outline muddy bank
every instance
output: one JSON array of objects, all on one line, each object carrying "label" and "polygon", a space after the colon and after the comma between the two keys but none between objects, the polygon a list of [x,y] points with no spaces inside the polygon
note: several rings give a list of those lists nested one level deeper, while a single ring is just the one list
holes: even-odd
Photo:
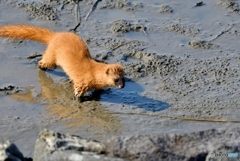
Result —
[{"label": "muddy bank", "polygon": [[26,23],[46,27],[56,31],[68,31],[76,27],[78,21],[82,22],[75,32],[84,38],[89,46],[92,56],[96,59],[109,63],[118,63],[124,66],[126,73],[126,88],[121,90],[113,89],[107,89],[99,93],[90,94],[86,97],[87,101],[80,103],[72,100],[72,85],[68,78],[60,68],[45,72],[37,69],[36,64],[40,58],[27,59],[30,55],[41,54],[45,49],[44,45],[28,41],[1,39],[0,48],[0,66],[1,70],[0,81],[1,137],[4,139],[8,138],[18,145],[26,142],[22,150],[25,156],[32,156],[32,148],[40,130],[46,128],[65,133],[71,133],[94,139],[103,140],[107,137],[131,134],[156,134],[173,132],[178,133],[193,132],[229,125],[238,124],[239,118],[240,75],[239,70],[240,49],[238,48],[239,36],[239,1],[229,1],[215,0],[199,5],[195,5],[200,1],[164,1],[152,0],[151,2],[130,0],[100,1],[93,12],[88,15],[95,1],[80,1],[78,10],[76,1],[51,1],[45,0],[27,1],[7,0],[0,2],[0,25]]}]

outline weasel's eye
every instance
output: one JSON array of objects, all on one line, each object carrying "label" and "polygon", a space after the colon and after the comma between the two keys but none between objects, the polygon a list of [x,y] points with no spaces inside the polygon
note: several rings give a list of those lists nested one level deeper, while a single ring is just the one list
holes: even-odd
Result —
[{"label": "weasel's eye", "polygon": [[114,80],[115,83],[119,82],[119,78],[117,78],[115,79]]}]

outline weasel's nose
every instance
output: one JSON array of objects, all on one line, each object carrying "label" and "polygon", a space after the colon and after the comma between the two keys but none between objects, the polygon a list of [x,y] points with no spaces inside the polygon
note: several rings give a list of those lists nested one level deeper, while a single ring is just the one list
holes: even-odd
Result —
[{"label": "weasel's nose", "polygon": [[124,88],[125,86],[125,80],[126,79],[122,78],[122,84],[118,87],[120,88]]}]

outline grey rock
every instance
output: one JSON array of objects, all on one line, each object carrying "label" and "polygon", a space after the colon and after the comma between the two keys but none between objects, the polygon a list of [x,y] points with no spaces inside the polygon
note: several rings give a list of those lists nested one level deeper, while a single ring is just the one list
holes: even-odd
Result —
[{"label": "grey rock", "polygon": [[234,127],[229,127],[225,129],[214,129],[203,131],[186,134],[176,134],[154,135],[148,135],[126,136],[122,136],[108,140],[106,143],[107,151],[110,156],[117,156],[119,157],[137,161],[148,160],[154,161],[157,160],[218,160],[223,159],[213,156],[213,152],[216,156],[220,153],[226,154],[231,153],[236,153],[240,151],[240,127]]},{"label": "grey rock", "polygon": [[25,161],[25,157],[24,159],[23,155],[18,149],[15,144],[10,143],[10,141],[6,141],[5,143],[0,143],[0,160],[2,161],[6,160],[13,161]]},{"label": "grey rock", "polygon": [[[201,160],[211,161],[224,160],[229,160],[228,155],[230,153],[238,154],[240,151],[240,126],[232,125],[221,129],[214,129],[184,134],[171,134],[123,136],[115,137],[108,140],[104,144],[94,140],[84,139],[78,136],[62,134],[44,129],[40,134],[35,145],[34,157],[34,161],[74,161],[78,160],[91,161],[99,160],[104,161],[122,161],[126,160],[141,161],[174,160],[178,161]],[[32,159],[24,158],[15,145],[8,142],[0,144],[0,160],[24,161]],[[231,158],[234,159],[239,159],[239,155],[237,158]]]},{"label": "grey rock", "polygon": [[85,160],[86,161],[102,160],[106,161],[111,160],[121,161],[123,159],[114,158],[105,156],[99,154],[104,154],[105,152],[105,145],[99,142],[94,140],[84,139],[78,136],[70,135],[66,134],[62,134],[44,129],[41,133],[40,133],[35,146],[34,155],[34,161],[67,161]]},{"label": "grey rock", "polygon": [[17,93],[23,89],[20,89],[20,88],[10,84],[0,84],[0,96],[3,95],[5,95]]},{"label": "grey rock", "polygon": [[97,153],[87,152],[71,151],[72,150],[68,151],[68,150],[66,151],[62,151],[53,153],[53,154],[48,157],[45,158],[41,161],[98,161],[96,160],[103,161],[124,161],[124,159],[112,157],[110,157],[103,155],[95,154]]}]

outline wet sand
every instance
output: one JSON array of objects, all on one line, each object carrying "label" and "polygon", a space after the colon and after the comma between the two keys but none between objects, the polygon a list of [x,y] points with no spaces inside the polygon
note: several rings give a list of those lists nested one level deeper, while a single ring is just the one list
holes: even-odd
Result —
[{"label": "wet sand", "polygon": [[[110,88],[97,95],[82,104],[72,100],[72,85],[65,74],[60,68],[45,72],[38,69],[36,65],[39,58],[29,60],[27,57],[34,54],[40,54],[46,49],[44,45],[30,41],[25,41],[6,39],[0,39],[0,111],[0,134],[2,140],[9,139],[19,147],[25,156],[32,156],[34,144],[38,134],[42,129],[46,128],[64,133],[69,133],[93,139],[103,140],[112,136],[136,134],[181,133],[197,131],[234,124],[238,124],[240,109],[240,75],[240,50],[239,46],[240,30],[238,1],[213,0],[205,3],[201,6],[195,6],[198,1],[161,1],[154,0],[147,2],[142,0],[136,1],[118,0],[112,3],[108,0],[100,1],[97,7],[90,15],[87,21],[85,19],[95,1],[82,0],[80,4],[81,25],[77,30],[77,34],[81,35],[86,41],[94,58],[110,63],[119,63],[124,66],[127,78],[126,87],[121,90]],[[59,1],[37,0],[33,3],[29,1],[6,0],[0,2],[0,25],[9,24],[32,24],[49,28],[55,31],[68,31],[76,26],[76,20],[75,3],[71,1]]]}]

